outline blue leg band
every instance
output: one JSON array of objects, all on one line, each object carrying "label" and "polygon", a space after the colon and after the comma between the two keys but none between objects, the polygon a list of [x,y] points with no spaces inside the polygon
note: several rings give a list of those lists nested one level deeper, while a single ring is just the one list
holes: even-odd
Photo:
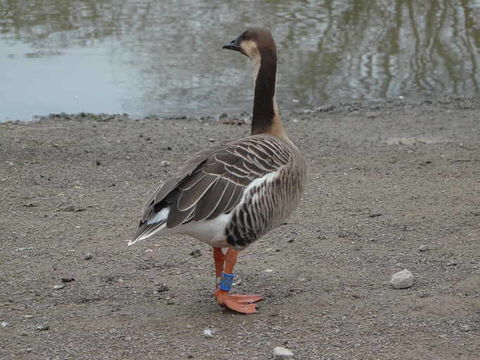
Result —
[{"label": "blue leg band", "polygon": [[235,275],[222,272],[221,274],[219,286],[220,289],[226,291],[230,291],[232,287],[233,281]]}]

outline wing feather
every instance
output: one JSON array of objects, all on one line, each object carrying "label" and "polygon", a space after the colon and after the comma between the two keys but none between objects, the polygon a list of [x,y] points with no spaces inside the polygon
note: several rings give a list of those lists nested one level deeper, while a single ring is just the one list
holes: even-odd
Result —
[{"label": "wing feather", "polygon": [[211,214],[216,208],[221,200],[227,188],[229,181],[221,178],[216,181],[214,185],[209,188],[209,189],[198,203],[195,209],[193,220],[196,221],[200,221],[208,218]]},{"label": "wing feather", "polygon": [[170,209],[166,224],[167,228],[173,228],[182,224],[190,220],[192,215],[195,211],[195,207],[192,207],[188,209],[183,211],[178,209],[178,207],[172,206],[171,205]]},{"label": "wing feather", "polygon": [[220,215],[227,212],[228,210],[228,206],[232,198],[235,194],[236,185],[230,181],[226,181],[225,190],[223,194],[212,213],[206,218],[206,220],[210,220],[215,218]]},{"label": "wing feather", "polygon": [[181,182],[178,186],[178,188],[183,191],[191,189],[194,186],[207,175],[206,173],[200,170],[187,177],[183,182]]},{"label": "wing feather", "polygon": [[176,204],[179,210],[183,211],[188,209],[195,205],[207,192],[217,180],[219,176],[211,175],[207,175],[199,181],[192,187],[187,190],[182,191],[180,188],[178,190],[180,191],[180,195]]}]

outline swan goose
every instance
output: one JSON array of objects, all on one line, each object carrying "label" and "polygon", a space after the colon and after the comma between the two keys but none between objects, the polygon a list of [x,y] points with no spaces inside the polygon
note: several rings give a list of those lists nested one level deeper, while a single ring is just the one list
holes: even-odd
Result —
[{"label": "swan goose", "polygon": [[275,98],[276,67],[277,63],[275,42],[269,29],[249,28],[222,48],[245,54],[254,64],[255,87],[251,135],[231,141],[198,153],[156,191],[147,203],[140,221],[136,235],[128,245],[146,239],[155,234],[161,235],[184,234],[191,236],[212,246],[217,280],[217,285],[214,295],[218,304],[237,312],[246,314],[257,312],[255,303],[264,299],[257,295],[235,295],[229,294],[233,281],[233,269],[239,253],[269,231],[281,224],[295,209],[302,195],[306,176],[306,165],[303,155],[289,139],[283,127]]}]

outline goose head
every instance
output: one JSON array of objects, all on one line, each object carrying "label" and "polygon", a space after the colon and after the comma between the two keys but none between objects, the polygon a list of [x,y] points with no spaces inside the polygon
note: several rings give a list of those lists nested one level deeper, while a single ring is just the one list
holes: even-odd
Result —
[{"label": "goose head", "polygon": [[276,46],[272,34],[268,29],[262,28],[248,28],[235,39],[224,45],[222,48],[237,51],[245,55],[253,61],[258,63],[264,57],[272,56],[276,57]]}]

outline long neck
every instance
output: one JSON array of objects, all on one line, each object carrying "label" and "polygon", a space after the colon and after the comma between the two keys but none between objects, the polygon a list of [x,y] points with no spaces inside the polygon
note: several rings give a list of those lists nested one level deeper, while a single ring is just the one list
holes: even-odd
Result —
[{"label": "long neck", "polygon": [[276,56],[274,52],[260,54],[260,64],[255,84],[253,115],[251,131],[251,135],[266,133],[272,134],[281,137],[286,137],[282,124],[275,98],[276,66]]}]

